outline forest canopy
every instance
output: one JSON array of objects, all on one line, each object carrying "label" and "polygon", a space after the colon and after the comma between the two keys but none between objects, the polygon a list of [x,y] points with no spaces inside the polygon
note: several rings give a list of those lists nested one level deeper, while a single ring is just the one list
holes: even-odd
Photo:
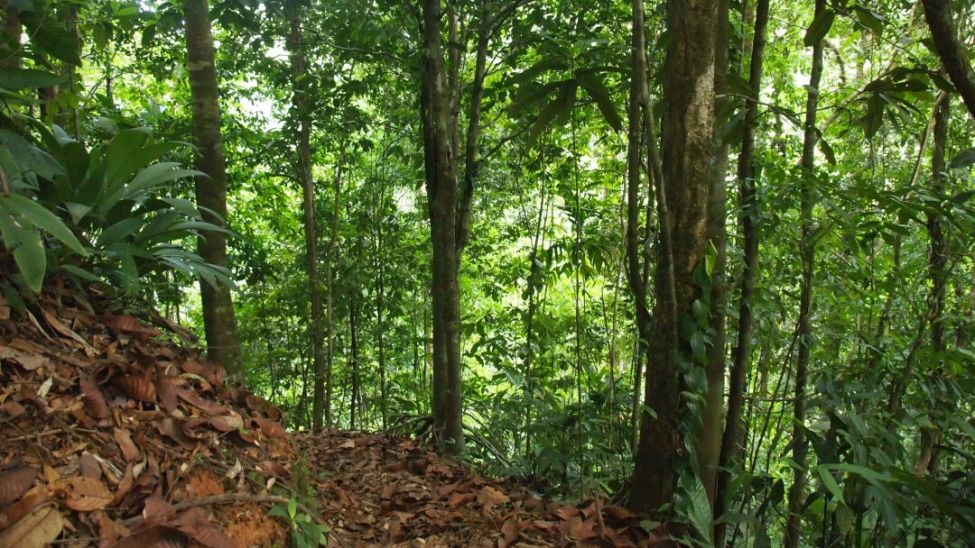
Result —
[{"label": "forest canopy", "polygon": [[110,290],[122,307],[186,326],[232,378],[284,410],[290,430],[381,431],[412,435],[493,475],[508,476],[553,498],[616,500],[645,516],[648,530],[668,521],[686,525],[682,543],[706,546],[941,546],[975,544],[975,7],[965,0],[668,0],[663,2],[552,0],[0,0],[0,265],[0,294],[15,312],[24,311],[52,278]]}]

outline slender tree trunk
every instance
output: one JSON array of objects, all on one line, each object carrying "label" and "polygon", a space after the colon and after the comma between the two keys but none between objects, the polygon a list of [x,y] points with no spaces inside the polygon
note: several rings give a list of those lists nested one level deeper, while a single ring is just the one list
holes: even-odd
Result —
[{"label": "slender tree trunk", "polygon": [[[759,240],[758,225],[758,208],[754,165],[755,135],[759,112],[759,104],[769,13],[769,0],[758,0],[755,9],[755,20],[749,72],[749,85],[752,95],[747,101],[741,149],[738,159],[737,176],[739,188],[740,220],[743,239],[744,267],[741,278],[737,338],[731,372],[725,430],[722,437],[717,482],[714,501],[714,517],[718,521],[728,507],[727,488],[731,475],[730,470],[740,462],[742,454],[741,439],[743,410],[747,375],[752,353],[753,297],[757,275],[758,247]],[[723,546],[727,524],[719,523],[714,530],[715,546]]]},{"label": "slender tree trunk", "polygon": [[292,99],[292,109],[295,125],[298,154],[297,176],[303,191],[304,232],[307,261],[307,272],[311,305],[311,334],[313,353],[313,402],[312,427],[319,430],[322,426],[325,384],[323,345],[323,308],[321,292],[321,282],[318,272],[318,256],[314,181],[312,176],[310,135],[311,128],[309,100],[306,82],[308,77],[303,47],[300,9],[296,3],[287,3],[290,29],[287,44],[290,55],[293,94]]},{"label": "slender tree trunk", "polygon": [[[807,373],[813,341],[811,318],[813,305],[815,256],[813,208],[816,202],[815,173],[815,149],[818,139],[816,124],[820,82],[823,70],[823,38],[813,43],[812,62],[805,114],[803,147],[800,163],[801,172],[800,207],[801,239],[800,248],[802,267],[798,336],[798,353],[796,367],[792,442],[794,466],[794,479],[789,491],[785,543],[786,548],[796,548],[800,545],[801,527],[801,515],[805,489],[807,444],[805,437],[806,395]],[[816,0],[814,19],[827,10],[826,0]]]},{"label": "slender tree trunk", "polygon": [[330,222],[330,235],[325,257],[326,269],[326,302],[325,310],[327,330],[325,373],[325,393],[324,404],[325,426],[330,429],[333,424],[332,408],[333,390],[333,379],[335,348],[334,295],[334,270],[337,253],[338,237],[338,225],[341,209],[341,189],[342,179],[346,157],[346,143],[344,138],[341,142],[333,185],[332,216]]},{"label": "slender tree trunk", "polygon": [[965,48],[958,36],[948,0],[922,0],[926,19],[931,32],[936,51],[941,59],[944,69],[961,96],[971,116],[975,119],[975,71],[969,63]]},{"label": "slender tree trunk", "polygon": [[380,402],[382,425],[383,430],[387,430],[388,418],[388,410],[385,347],[385,269],[383,223],[383,201],[382,197],[385,193],[385,189],[381,189],[380,198],[380,210],[376,217],[378,226],[377,230],[376,251],[376,327],[379,377],[380,385]]},{"label": "slender tree trunk", "polygon": [[[720,130],[715,130],[713,140],[713,160],[708,215],[708,238],[716,251],[716,255],[711,276],[709,330],[711,334],[711,345],[708,349],[706,374],[708,385],[702,419],[702,428],[698,444],[698,464],[702,481],[712,506],[715,501],[717,469],[719,459],[723,425],[726,349],[725,339],[726,299],[725,273],[727,252],[726,247],[727,232],[726,181],[727,173],[728,147]],[[715,69],[714,76],[716,127],[721,128],[729,116],[730,102],[723,96],[729,63],[729,38],[730,32],[728,0],[719,0],[717,27],[715,37]]]},{"label": "slender tree trunk", "polygon": [[[359,359],[358,322],[358,297],[354,289],[349,301],[350,350],[350,357],[352,373],[352,384],[350,402],[350,430],[356,430],[356,424],[357,410],[361,409],[361,371]],[[361,413],[358,420],[361,427],[362,421]]]},{"label": "slender tree trunk", "polygon": [[[940,364],[942,359],[940,355],[946,351],[945,330],[945,309],[947,278],[948,244],[945,237],[943,220],[940,212],[936,209],[927,213],[927,229],[929,240],[929,259],[928,270],[931,283],[929,312],[930,318],[930,339],[932,351],[938,356],[936,363]],[[943,200],[946,147],[950,113],[950,94],[944,94],[935,108],[935,112],[932,157],[932,170],[930,182],[930,195]],[[920,448],[919,457],[915,467],[915,474],[922,475],[932,468],[936,461],[937,445],[940,441],[941,433],[936,426],[922,428],[920,438]],[[939,366],[932,374],[940,376],[942,373]]]},{"label": "slender tree trunk", "polygon": [[[647,69],[645,65],[646,56],[645,17],[643,0],[632,0],[630,89],[628,104],[625,243],[626,247],[626,268],[628,284],[633,297],[637,332],[637,344],[635,350],[635,364],[634,385],[639,388],[644,356],[648,356],[647,350],[651,336],[651,316],[647,301],[647,284],[643,274],[644,267],[641,263],[646,259],[640,240],[640,213],[641,209],[640,189],[642,185],[642,154],[643,118],[641,110],[643,106]],[[637,387],[634,393],[634,422],[639,415],[639,392]]]},{"label": "slender tree trunk", "polygon": [[676,485],[680,455],[683,451],[680,393],[682,389],[681,363],[689,363],[693,355],[689,342],[677,337],[679,317],[692,315],[692,304],[702,296],[702,289],[694,281],[693,272],[703,263],[706,249],[708,200],[714,123],[714,35],[717,24],[717,2],[713,0],[669,0],[668,5],[668,28],[672,29],[664,76],[664,95],[669,105],[663,121],[663,180],[657,191],[660,227],[660,249],[655,280],[654,332],[650,342],[650,358],[646,374],[646,401],[651,410],[643,414],[640,441],[635,460],[630,506],[639,511],[652,511],[671,500]]},{"label": "slender tree trunk", "polygon": [[[220,127],[221,118],[208,4],[207,0],[185,0],[185,29],[192,112],[192,132],[198,152],[196,168],[207,175],[196,178],[196,198],[204,220],[221,227],[226,226],[227,207],[226,198],[227,191],[225,162]],[[224,367],[230,375],[241,373],[240,351],[236,320],[229,286],[223,285],[215,286],[201,280],[200,284],[205,332],[210,359]],[[225,233],[207,231],[198,239],[198,252],[205,261],[221,267],[228,267]]]}]

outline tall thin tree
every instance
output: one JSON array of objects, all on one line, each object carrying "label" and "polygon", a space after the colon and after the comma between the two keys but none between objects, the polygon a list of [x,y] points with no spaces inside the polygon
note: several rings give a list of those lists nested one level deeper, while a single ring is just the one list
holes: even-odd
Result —
[{"label": "tall thin tree", "polygon": [[[227,206],[226,170],[221,133],[221,112],[216,74],[213,41],[207,0],[185,0],[185,35],[192,110],[192,132],[197,151],[196,168],[207,175],[196,178],[195,192],[204,220],[221,227],[226,226]],[[204,325],[209,357],[232,374],[241,373],[240,347],[230,288],[226,285],[214,285],[200,280]],[[227,267],[226,237],[224,232],[204,231],[198,241],[198,252],[204,260],[221,267]]]}]

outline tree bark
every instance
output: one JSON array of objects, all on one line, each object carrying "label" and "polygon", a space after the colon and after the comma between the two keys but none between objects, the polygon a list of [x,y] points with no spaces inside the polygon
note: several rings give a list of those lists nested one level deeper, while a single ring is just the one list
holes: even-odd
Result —
[{"label": "tree bark", "polygon": [[6,70],[19,68],[21,59],[21,40],[22,27],[19,9],[10,5],[10,0],[0,0],[0,8],[3,14],[3,23],[0,27],[0,69]]},{"label": "tree bark", "polygon": [[[727,197],[726,184],[728,149],[721,131],[717,128],[714,132],[713,159],[708,215],[708,238],[717,252],[711,275],[709,331],[711,335],[711,345],[708,349],[706,372],[708,384],[702,418],[702,427],[698,443],[698,464],[702,482],[712,507],[715,499],[717,470],[723,426],[722,422],[724,401],[726,346],[725,340],[726,300],[725,274],[727,253],[726,246]],[[728,118],[729,102],[723,95],[729,64],[729,39],[730,29],[728,0],[719,0],[717,27],[715,37],[715,62],[714,77],[716,128],[722,127]]]},{"label": "tree bark", "polygon": [[[943,220],[940,212],[936,209],[927,214],[927,229],[929,241],[929,253],[928,274],[931,281],[931,288],[929,296],[930,334],[931,349],[937,354],[936,363],[940,365],[942,359],[940,355],[946,351],[945,330],[945,310],[947,279],[948,243],[945,237]],[[944,176],[946,169],[945,157],[950,113],[950,94],[943,94],[935,108],[930,188],[930,194],[942,200],[944,193]],[[922,476],[936,463],[937,445],[940,441],[941,434],[937,426],[921,427],[919,458],[915,467],[915,473]],[[939,369],[931,372],[937,376],[943,375]]]},{"label": "tree bark", "polygon": [[953,19],[948,0],[922,0],[926,19],[934,42],[935,48],[950,79],[961,96],[971,116],[975,119],[975,71],[967,60],[968,56],[962,43],[959,38]]},{"label": "tree bark", "polygon": [[[185,0],[185,29],[192,112],[192,132],[197,150],[196,168],[207,175],[196,178],[195,186],[196,198],[204,220],[221,227],[226,225],[227,208],[226,197],[226,173],[220,126],[221,117],[212,38],[207,0]],[[215,286],[200,280],[204,324],[209,358],[226,369],[230,375],[242,373],[238,335],[230,288],[225,285]],[[205,231],[198,240],[198,252],[205,261],[221,267],[227,267],[226,237],[224,233]]]},{"label": "tree bark", "polygon": [[[752,303],[757,275],[759,233],[758,228],[759,222],[754,160],[755,136],[759,113],[759,105],[769,14],[769,0],[758,0],[755,9],[755,20],[749,72],[749,86],[752,94],[747,101],[741,149],[738,160],[737,175],[739,188],[740,220],[743,239],[744,267],[741,278],[737,338],[730,378],[726,424],[722,438],[713,514],[717,521],[724,514],[728,506],[727,491],[731,470],[741,458],[742,450],[741,444],[742,420],[747,373],[751,359],[753,314]],[[715,546],[723,546],[727,524],[720,523],[714,527]]]},{"label": "tree bark", "polygon": [[480,112],[486,66],[486,51],[491,28],[488,0],[481,0],[482,11],[468,119],[463,185],[459,187],[460,133],[456,113],[459,109],[461,88],[459,67],[461,52],[467,38],[458,38],[456,11],[449,13],[449,43],[451,64],[449,74],[445,64],[440,0],[423,0],[421,28],[423,40],[420,104],[424,153],[425,179],[431,230],[432,256],[433,384],[432,402],[434,421],[434,437],[450,453],[461,453],[464,448],[462,392],[461,325],[459,274],[460,259],[469,234],[470,211],[478,165],[476,151],[480,125]]},{"label": "tree bark", "polygon": [[297,175],[303,194],[303,216],[308,280],[311,305],[311,334],[313,353],[313,375],[314,379],[312,425],[313,429],[321,429],[323,422],[324,394],[323,309],[320,278],[318,272],[318,253],[314,181],[312,177],[310,136],[311,128],[306,66],[303,48],[300,7],[295,3],[289,2],[286,7],[290,28],[287,44],[290,55],[292,86],[292,108],[298,152]]},{"label": "tree bark", "polygon": [[650,343],[650,358],[646,373],[646,401],[650,411],[643,413],[640,440],[635,460],[630,506],[637,511],[651,511],[670,501],[675,490],[680,453],[684,452],[681,423],[681,362],[687,363],[692,355],[689,343],[676,335],[680,316],[692,316],[692,304],[702,296],[702,289],[694,281],[693,271],[705,260],[708,200],[714,119],[714,41],[718,3],[714,0],[669,0],[668,5],[668,27],[673,33],[668,47],[663,87],[668,106],[663,122],[663,180],[657,191],[660,229],[660,242],[655,282],[654,330]]},{"label": "tree bark", "polygon": [[[801,514],[805,487],[807,444],[804,431],[806,411],[806,395],[807,373],[813,341],[811,319],[813,307],[815,252],[813,209],[816,202],[815,173],[815,149],[818,139],[816,124],[820,82],[823,70],[823,38],[813,44],[812,61],[804,124],[804,134],[800,168],[801,172],[800,205],[801,240],[799,245],[802,265],[802,274],[798,328],[798,351],[795,382],[792,447],[795,466],[793,482],[789,490],[785,540],[784,545],[788,548],[797,548],[800,542],[801,530]],[[815,0],[814,20],[827,9],[826,0]]]},{"label": "tree bark", "polygon": [[327,333],[324,411],[326,428],[332,428],[333,422],[332,407],[335,335],[334,312],[334,273],[336,250],[338,243],[338,223],[341,210],[341,185],[346,155],[346,143],[343,139],[340,145],[339,155],[333,185],[333,192],[332,215],[330,222],[330,235],[325,257],[326,269],[325,281],[326,285],[326,317]]}]

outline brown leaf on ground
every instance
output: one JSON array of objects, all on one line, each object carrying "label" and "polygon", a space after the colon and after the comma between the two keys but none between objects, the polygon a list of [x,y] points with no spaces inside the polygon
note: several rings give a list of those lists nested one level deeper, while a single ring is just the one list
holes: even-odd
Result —
[{"label": "brown leaf on ground", "polygon": [[79,346],[88,357],[94,356],[98,353],[91,345],[76,333],[61,322],[54,313],[42,307],[41,310],[43,317],[50,327],[60,336],[71,340],[79,345]]},{"label": "brown leaf on ground", "polygon": [[113,380],[114,384],[120,388],[125,394],[134,399],[149,403],[155,403],[157,394],[156,389],[153,383],[143,376],[129,375],[119,375]]},{"label": "brown leaf on ground", "polygon": [[0,546],[5,546],[23,548],[42,548],[56,539],[61,533],[65,523],[63,515],[51,505],[46,504],[37,507],[0,535]]},{"label": "brown leaf on ground", "polygon": [[115,428],[113,431],[113,438],[119,446],[123,456],[127,462],[136,462],[141,460],[141,453],[132,440],[129,430],[119,428]]},{"label": "brown leaf on ground", "polygon": [[79,512],[89,512],[102,509],[109,505],[113,499],[112,495],[101,481],[93,478],[82,476],[75,476],[67,480],[65,502],[68,507]]},{"label": "brown leaf on ground", "polygon": [[46,489],[40,488],[35,488],[28,492],[18,501],[5,507],[0,512],[0,532],[4,531],[10,526],[18,522],[25,516],[40,505],[50,500],[50,494]]},{"label": "brown leaf on ground", "polygon": [[111,414],[103,394],[96,384],[87,377],[84,376],[79,379],[79,385],[82,392],[82,397],[86,410],[91,417],[98,420],[107,419]]},{"label": "brown leaf on ground", "polygon": [[0,474],[0,507],[4,506],[20,498],[33,484],[37,474],[37,470],[29,466],[23,466],[8,470]]},{"label": "brown leaf on ground", "polygon": [[27,371],[31,371],[43,367],[48,367],[52,364],[49,359],[42,355],[27,352],[8,346],[4,346],[0,345],[0,360],[9,361],[18,365]]},{"label": "brown leaf on ground", "polygon": [[159,371],[156,381],[156,391],[160,401],[167,412],[171,413],[177,409],[179,404],[176,386],[171,377]]}]

